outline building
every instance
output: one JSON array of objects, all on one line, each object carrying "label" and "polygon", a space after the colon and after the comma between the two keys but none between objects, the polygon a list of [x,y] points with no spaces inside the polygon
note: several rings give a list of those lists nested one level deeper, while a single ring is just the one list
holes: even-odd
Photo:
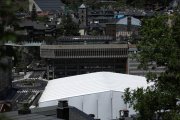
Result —
[{"label": "building", "polygon": [[[89,8],[84,4],[82,4],[79,8],[78,12],[79,16],[80,30],[81,35],[84,35],[91,34],[93,33],[89,33],[94,30],[100,32],[100,36],[101,35],[105,34],[104,30],[105,32],[106,23],[110,23],[114,17],[114,10],[110,9],[97,9],[93,10],[90,8]],[[85,32],[82,31],[84,30]]]},{"label": "building", "polygon": [[113,38],[117,40],[122,41],[122,37],[123,38],[127,37],[128,38],[133,36],[134,37],[139,35],[139,29],[141,26],[141,21],[139,19],[129,16],[126,16],[122,17],[116,21],[111,23],[106,24],[106,35],[112,36]]},{"label": "building", "polygon": [[[102,9],[92,9],[88,7],[84,4],[82,4],[79,8],[78,15],[79,13],[80,33],[82,35],[91,35],[95,34],[102,35],[109,35],[114,37],[115,38],[120,39],[125,36],[126,37],[133,36],[131,35],[137,36],[138,34],[139,29],[141,26],[141,19],[145,17],[151,16],[153,15],[151,12],[147,11],[133,9],[133,10],[129,9],[124,11],[119,11],[119,10],[100,8]],[[95,33],[92,32],[96,31],[95,32]]]},{"label": "building", "polygon": [[79,20],[80,24],[84,25],[82,26],[87,26],[87,6],[86,8],[85,4],[82,4],[79,8],[79,12],[78,10],[79,16]]},{"label": "building", "polygon": [[87,33],[87,26],[88,22],[87,13],[87,6],[86,8],[85,4],[83,4],[79,7],[78,11],[79,15],[79,22],[80,26],[79,24],[80,32],[79,30],[80,34],[81,35],[86,35]]},{"label": "building", "polygon": [[89,24],[95,23],[99,24],[103,26],[107,23],[111,22],[111,21],[114,17],[114,10],[108,9],[99,9],[95,10],[89,10],[88,13],[88,20]]},{"label": "building", "polygon": [[133,109],[128,107],[124,102],[122,96],[124,95],[124,91],[126,88],[135,89],[138,87],[142,87],[146,88],[147,86],[146,78],[144,77],[137,76],[118,73],[108,72],[94,72],[96,73],[91,73],[87,74],[72,76],[70,77],[60,78],[49,81],[39,101],[39,107],[45,107],[50,106],[57,105],[59,100],[67,100],[70,106],[74,106],[87,114],[94,114],[96,119],[106,120],[110,120],[119,118],[119,111],[122,110],[128,110],[130,115],[136,113]]},{"label": "building", "polygon": [[78,36],[74,37],[62,37],[57,40],[55,44],[56,45],[41,45],[40,48],[40,54],[41,58],[45,60],[47,63],[47,79],[52,79],[57,78],[74,75],[82,74],[91,72],[104,71],[108,71],[122,73],[127,73],[127,67],[128,49],[128,45],[126,44],[117,44],[112,37],[106,36]]},{"label": "building", "polygon": [[44,40],[48,37],[55,37],[57,33],[56,30],[56,23],[42,22],[33,21],[29,20],[25,20],[18,23],[19,24],[19,28],[21,28],[21,30],[15,32],[18,34],[23,35],[24,35],[23,40],[21,41],[25,42],[29,41],[30,42],[39,42],[46,41]]}]

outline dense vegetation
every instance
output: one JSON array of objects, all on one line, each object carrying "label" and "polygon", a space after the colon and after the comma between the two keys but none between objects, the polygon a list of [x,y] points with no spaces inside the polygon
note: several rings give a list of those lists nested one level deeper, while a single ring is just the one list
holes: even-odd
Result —
[{"label": "dense vegetation", "polygon": [[10,30],[12,29],[8,29],[4,30],[5,27],[11,27],[11,25],[15,24],[16,20],[15,16],[13,10],[14,12],[14,8],[12,6],[13,4],[14,3],[9,0],[7,0],[0,8],[0,19],[1,17],[0,26],[0,44],[1,42],[0,47],[0,57],[7,55],[7,53],[3,51],[5,51],[5,49],[2,45],[3,42],[6,41],[10,41],[8,40],[15,41],[16,39],[15,34]]},{"label": "dense vegetation", "polygon": [[62,20],[59,26],[58,33],[59,35],[66,36],[78,36],[79,34],[79,28],[77,23],[76,25],[75,21],[74,23],[70,14],[66,14],[68,15],[64,15],[62,18]]},{"label": "dense vegetation", "polygon": [[[6,45],[6,48],[3,44],[4,42],[11,41],[16,42],[17,38],[17,37],[14,32],[13,29],[14,29],[13,26],[16,26],[18,20],[17,20],[15,15],[15,11],[18,11],[17,1],[11,0],[7,0],[5,1],[1,1],[0,14],[0,19],[1,17],[0,22],[0,59],[4,57],[10,56],[8,57],[15,57],[14,62],[17,62],[16,55],[17,55],[16,53],[17,51],[11,47],[7,47]],[[1,65],[0,63],[0,67],[6,68],[6,66],[2,63]]]},{"label": "dense vegetation", "polygon": [[137,54],[137,58],[141,64],[141,68],[146,70],[151,67],[151,63],[157,62],[157,66],[165,66],[166,68],[165,72],[160,74],[158,77],[155,73],[151,73],[147,74],[147,81],[155,83],[147,88],[148,89],[139,88],[136,90],[131,91],[130,89],[126,89],[124,98],[125,102],[130,104],[139,114],[139,120],[152,120],[157,115],[158,119],[169,120],[180,120],[180,107],[177,103],[180,99],[180,41],[179,43],[180,37],[180,14],[175,14],[172,16],[158,15],[150,19],[144,20],[141,31],[142,36],[142,40],[138,43],[139,53]]}]

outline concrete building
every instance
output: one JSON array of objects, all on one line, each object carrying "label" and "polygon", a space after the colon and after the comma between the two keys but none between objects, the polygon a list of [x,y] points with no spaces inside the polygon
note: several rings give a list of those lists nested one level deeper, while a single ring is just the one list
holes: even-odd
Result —
[{"label": "concrete building", "polygon": [[106,35],[112,36],[113,38],[117,40],[121,40],[122,38],[126,37],[130,38],[128,37],[134,36],[132,37],[138,36],[139,29],[141,26],[141,21],[139,19],[129,16],[124,17],[126,16],[123,17],[114,22],[106,24]]},{"label": "concrete building", "polygon": [[[104,30],[105,32],[106,23],[107,23],[111,22],[114,17],[114,10],[110,9],[97,9],[93,10],[90,8],[89,8],[84,4],[82,4],[79,8],[78,12],[79,16],[80,30],[80,34],[83,35],[91,34],[91,33],[93,30],[98,31],[100,31],[100,35],[104,35],[105,34]],[[82,31],[84,30],[85,32]]]},{"label": "concrete building", "polygon": [[60,40],[57,40],[56,45],[41,45],[40,50],[40,54],[41,58],[45,60],[47,63],[47,78],[50,79],[58,78],[68,76],[75,75],[92,72],[103,71],[108,71],[122,73],[127,73],[127,67],[128,49],[128,45],[126,44],[118,44],[111,38],[113,37],[103,36],[79,36],[75,37],[63,37],[58,39]]}]

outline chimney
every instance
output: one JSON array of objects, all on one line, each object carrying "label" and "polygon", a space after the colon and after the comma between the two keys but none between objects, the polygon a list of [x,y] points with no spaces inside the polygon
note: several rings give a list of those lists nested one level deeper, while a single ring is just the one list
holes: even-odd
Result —
[{"label": "chimney", "polygon": [[57,114],[57,118],[68,120],[69,120],[69,112],[68,101],[64,100],[63,101],[59,101],[58,103]]},{"label": "chimney", "polygon": [[127,31],[131,31],[131,16],[128,16],[127,19]]}]

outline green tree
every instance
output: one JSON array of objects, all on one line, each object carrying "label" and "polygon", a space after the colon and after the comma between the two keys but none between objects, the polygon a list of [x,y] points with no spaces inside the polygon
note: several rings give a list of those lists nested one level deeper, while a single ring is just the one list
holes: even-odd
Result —
[{"label": "green tree", "polygon": [[35,4],[33,4],[31,14],[31,18],[32,20],[36,20],[37,16]]},{"label": "green tree", "polygon": [[126,5],[126,0],[117,0],[114,4],[115,9],[116,8],[123,7]]},{"label": "green tree", "polygon": [[[141,41],[139,41],[138,46],[139,52],[137,55],[137,59],[141,62],[140,66],[144,69],[148,69],[152,63],[156,62],[157,66],[165,66],[166,68],[165,72],[160,74],[158,77],[156,74],[151,73],[147,74],[147,78],[148,82],[151,81],[155,83],[146,89],[141,88],[131,91],[127,89],[124,96],[125,103],[130,103],[135,110],[139,112],[139,120],[152,120],[156,114],[158,114],[158,118],[162,118],[164,120],[180,120],[180,105],[176,104],[178,99],[180,99],[180,47],[179,43],[180,37],[180,16],[178,13],[172,17],[167,16],[163,15],[159,15],[153,18],[145,20],[142,25],[141,33],[142,37]],[[174,24],[171,28],[167,23],[168,19],[171,19]]]},{"label": "green tree", "polygon": [[66,16],[65,14],[62,18],[62,20],[60,24],[60,28],[58,32],[59,32],[59,34],[66,36],[78,36],[79,34],[79,29],[78,25],[74,22],[73,22],[72,18],[68,13]]},{"label": "green tree", "polygon": [[14,40],[15,40],[15,39],[14,35],[12,31],[6,30],[4,29],[8,26],[13,26],[11,25],[15,24],[16,20],[14,13],[14,11],[12,10],[15,10],[11,7],[13,4],[14,3],[10,0],[6,0],[8,1],[2,1],[2,5],[3,4],[0,8],[0,19],[1,17],[0,22],[0,42],[3,43],[5,41],[12,40],[10,41]]},{"label": "green tree", "polygon": [[[6,56],[14,56],[14,51],[10,50],[8,47],[4,46],[4,42],[9,41],[16,41],[16,36],[12,29],[7,29],[9,26],[12,27],[16,24],[17,20],[14,13],[16,12],[13,10],[16,10],[15,3],[13,0],[7,0],[5,1],[1,1],[0,14],[0,59]],[[2,62],[2,64],[0,64],[0,67],[6,68],[6,64],[5,66]]]},{"label": "green tree", "polygon": [[150,4],[151,5],[156,4],[160,5],[164,7],[167,7],[172,0],[126,0],[126,3],[127,5],[139,8],[144,8],[145,3],[146,4]]}]

